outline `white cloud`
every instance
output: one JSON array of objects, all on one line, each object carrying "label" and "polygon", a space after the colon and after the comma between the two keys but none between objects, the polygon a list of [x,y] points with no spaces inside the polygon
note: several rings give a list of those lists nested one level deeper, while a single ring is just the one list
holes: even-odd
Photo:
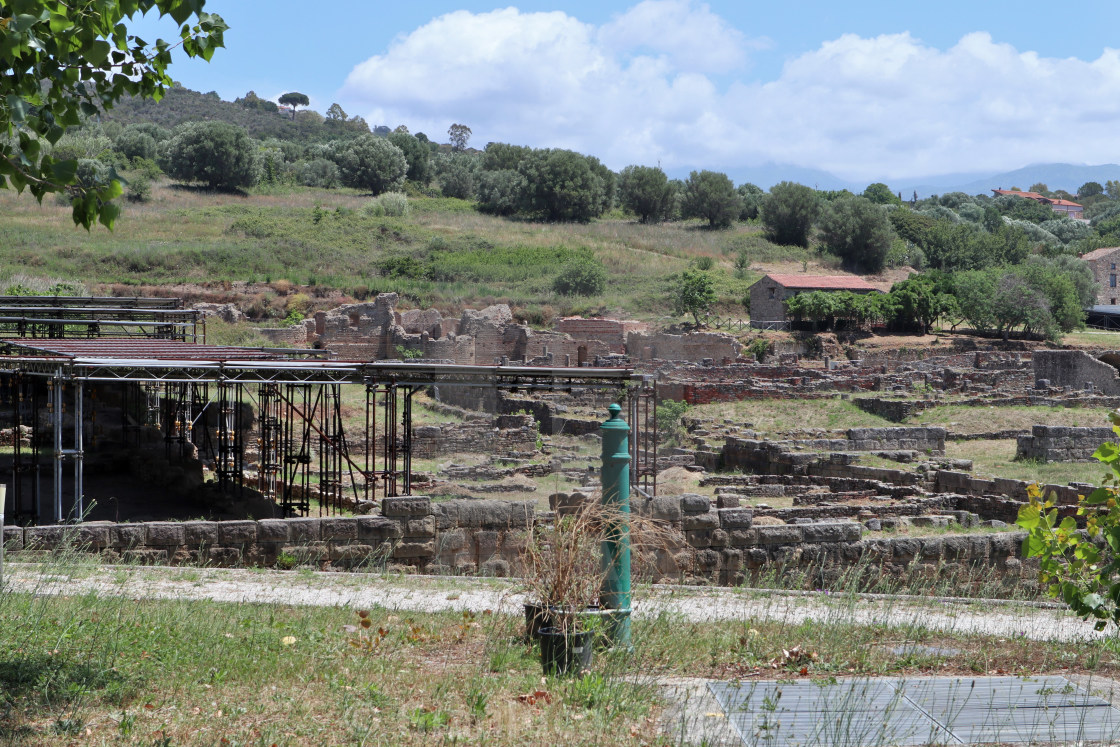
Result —
[{"label": "white cloud", "polygon": [[750,51],[761,48],[705,6],[688,0],[645,0],[598,29],[562,12],[524,13],[512,8],[477,14],[460,11],[441,16],[395,41],[389,49],[354,68],[341,91],[342,100],[365,106],[370,123],[404,124],[440,139],[453,121],[470,125],[479,148],[490,140],[575,149],[598,156],[615,169],[633,163],[728,170],[770,161],[824,169],[854,179],[1012,168],[1045,161],[1102,162],[1120,160],[1120,141],[1113,132],[1120,115],[1120,50],[1107,50],[1095,61],[1047,58],[994,41],[987,33],[970,33],[946,51],[931,47],[907,33],[864,38],[848,33],[788,62],[776,80],[758,82],[744,77]]}]

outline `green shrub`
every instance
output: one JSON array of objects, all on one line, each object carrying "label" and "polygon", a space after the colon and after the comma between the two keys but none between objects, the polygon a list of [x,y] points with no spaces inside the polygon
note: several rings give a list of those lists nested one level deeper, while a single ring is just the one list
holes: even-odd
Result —
[{"label": "green shrub", "polygon": [[584,259],[571,263],[564,267],[554,281],[553,288],[556,292],[562,295],[582,295],[587,296],[601,294],[605,288],[607,277],[605,269],[600,262],[594,259]]},{"label": "green shrub", "polygon": [[391,192],[380,195],[367,203],[364,209],[365,214],[372,217],[407,217],[411,212],[408,198],[405,194],[398,192]]},{"label": "green shrub", "polygon": [[[1096,631],[1120,622],[1120,509],[1120,445],[1109,442],[1097,449],[1093,456],[1108,467],[1110,472],[1103,485],[1087,495],[1078,495],[1076,515],[1084,517],[1085,533],[1079,531],[1077,517],[1068,514],[1061,518],[1053,496],[1044,497],[1038,485],[1032,484],[1028,489],[1029,503],[1021,508],[1016,523],[1028,533],[1023,543],[1023,556],[1039,560],[1039,582],[1051,597],[1059,597],[1082,619],[1093,619]],[[1120,434],[1120,414],[1110,413],[1114,433]]]},{"label": "green shrub", "polygon": [[142,174],[137,174],[128,181],[127,194],[129,200],[135,202],[148,202],[151,198],[151,182],[147,177]]},{"label": "green shrub", "polygon": [[681,417],[691,408],[687,402],[665,399],[657,403],[656,422],[659,436],[662,443],[673,444],[678,443],[684,434],[684,428]]}]

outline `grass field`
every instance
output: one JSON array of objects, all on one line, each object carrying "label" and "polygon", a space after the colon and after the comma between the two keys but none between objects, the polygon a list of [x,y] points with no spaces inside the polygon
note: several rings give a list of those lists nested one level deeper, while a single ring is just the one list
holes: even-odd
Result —
[{"label": "grass field", "polygon": [[888,427],[900,425],[925,425],[946,427],[951,433],[974,434],[1016,429],[1025,430],[1036,424],[1072,426],[1108,426],[1107,411],[1103,409],[1029,406],[1000,406],[978,407],[949,404],[918,412],[903,423],[894,423],[884,418],[862,411],[850,401],[831,398],[808,400],[751,401],[705,405],[690,409],[686,415],[720,423],[726,420],[739,427],[749,425],[755,430],[776,437],[786,432],[816,429],[839,430],[857,427]]},{"label": "grass field", "polygon": [[[669,677],[831,679],[865,675],[1097,673],[1108,677],[1120,672],[1115,639],[1051,644],[1025,638],[931,631],[922,626],[924,603],[912,601],[906,622],[850,622],[859,601],[834,588],[830,619],[799,623],[757,619],[699,622],[670,615],[635,621],[633,652],[599,653],[591,674],[581,679],[542,677],[537,649],[521,640],[523,622],[516,617],[484,613],[405,613],[371,607],[365,628],[357,608],[188,601],[137,601],[130,598],[9,593],[0,596],[0,745],[157,745],[488,744],[498,746],[532,744],[678,744],[679,735],[661,733],[661,717],[668,704],[659,685]],[[71,569],[58,563],[46,569],[56,579],[114,571],[87,566]],[[902,642],[950,649],[945,654],[895,651]],[[173,570],[185,582],[206,583],[199,571]],[[454,599],[459,586],[449,579],[445,594]],[[133,572],[123,567],[118,573],[122,585]],[[783,654],[791,650],[806,652],[804,659]]]},{"label": "grass field", "polygon": [[[714,272],[721,313],[742,317],[746,288],[764,271],[837,271],[836,260],[802,248],[776,246],[764,240],[757,225],[742,224],[725,231],[709,231],[695,221],[647,226],[617,215],[584,224],[549,224],[480,215],[469,202],[445,198],[412,197],[409,218],[370,217],[362,210],[370,198],[353,190],[273,189],[244,194],[219,194],[162,183],[156,185],[149,203],[122,202],[122,215],[112,233],[98,226],[89,232],[73,227],[69,208],[48,199],[40,206],[29,196],[0,190],[0,228],[6,237],[0,249],[0,283],[18,274],[84,281],[88,285],[163,286],[206,286],[213,291],[237,282],[268,284],[283,281],[320,295],[328,288],[359,299],[384,291],[399,292],[409,304],[453,310],[499,302],[511,303],[526,320],[548,321],[557,314],[601,311],[661,320],[668,314],[670,278],[703,257],[723,272]],[[607,290],[600,296],[558,296],[551,283],[564,265],[581,256],[597,257],[608,273]],[[743,270],[736,274],[734,264],[741,253]]]}]

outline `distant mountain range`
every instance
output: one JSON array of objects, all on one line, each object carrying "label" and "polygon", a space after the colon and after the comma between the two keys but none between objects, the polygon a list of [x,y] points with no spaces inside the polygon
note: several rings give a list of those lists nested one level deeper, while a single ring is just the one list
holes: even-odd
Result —
[{"label": "distant mountain range", "polygon": [[[765,189],[781,181],[792,181],[823,190],[847,189],[856,193],[862,192],[870,182],[881,181],[908,201],[916,191],[920,198],[957,191],[969,194],[991,194],[992,189],[1017,187],[1024,191],[1036,183],[1045,183],[1050,190],[1062,189],[1074,194],[1080,186],[1089,181],[1104,183],[1109,180],[1120,180],[1120,164],[1078,165],[1065,163],[1037,164],[1010,171],[997,173],[981,172],[970,172],[898,179],[876,179],[865,182],[855,182],[838,177],[827,171],[782,164],[768,163],[760,166],[728,170],[728,174],[736,184],[751,182]],[[669,174],[677,178],[688,178],[688,169]]]}]

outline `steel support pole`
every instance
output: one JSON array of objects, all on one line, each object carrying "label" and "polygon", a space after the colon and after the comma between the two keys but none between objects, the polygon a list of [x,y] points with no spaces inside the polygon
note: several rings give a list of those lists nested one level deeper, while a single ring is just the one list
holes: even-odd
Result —
[{"label": "steel support pole", "polygon": [[84,443],[83,439],[84,425],[83,395],[84,383],[80,380],[75,380],[74,447],[74,471],[75,495],[74,506],[75,514],[72,519],[79,521],[84,520]]},{"label": "steel support pole", "polygon": [[52,420],[54,449],[53,472],[53,507],[55,523],[61,523],[63,519],[62,506],[63,453],[62,440],[63,431],[62,418],[62,378],[55,378],[51,392],[52,402]]},{"label": "steel support pole", "polygon": [[[3,574],[4,552],[4,524],[5,508],[7,488],[7,484],[0,484],[0,593],[3,589]],[[18,439],[18,432],[16,436]]]},{"label": "steel support pole", "polygon": [[608,612],[605,632],[612,645],[630,646],[631,585],[630,512],[630,491],[629,470],[631,458],[628,441],[630,428],[620,416],[621,406],[613,403],[609,406],[610,418],[601,425],[602,447],[602,466],[601,471],[602,503],[608,514],[605,536],[601,546],[604,580],[600,597],[601,606]]}]

